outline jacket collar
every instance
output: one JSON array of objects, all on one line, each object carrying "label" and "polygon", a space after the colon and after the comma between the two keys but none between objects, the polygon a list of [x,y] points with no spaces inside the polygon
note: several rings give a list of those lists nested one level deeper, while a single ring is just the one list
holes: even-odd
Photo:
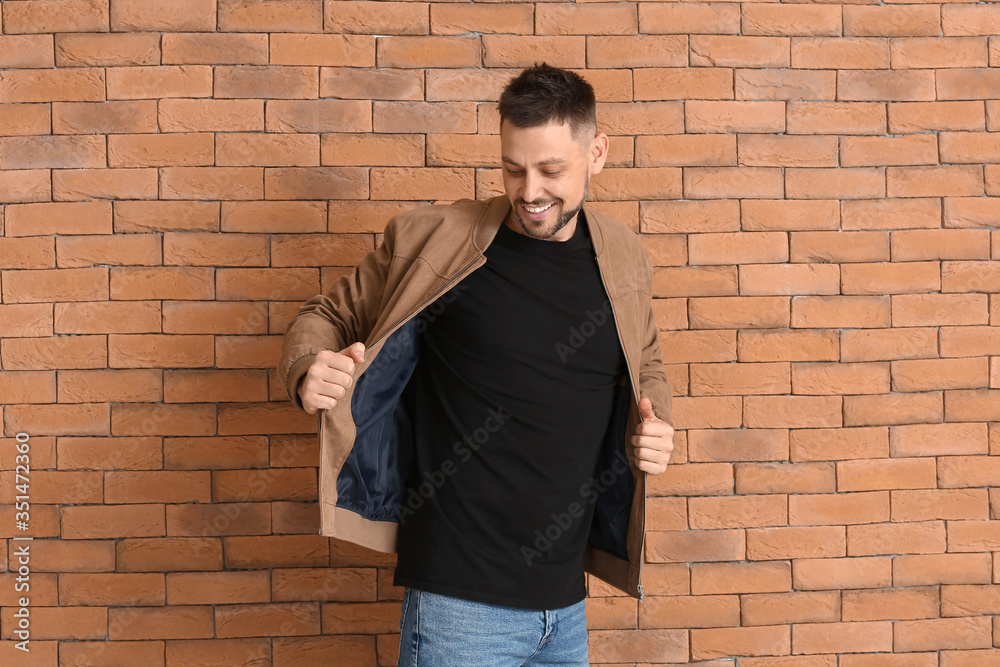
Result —
[{"label": "jacket collar", "polygon": [[[473,243],[479,252],[483,252],[493,240],[500,226],[509,214],[511,210],[510,200],[504,195],[500,195],[487,200],[487,205],[479,219],[477,220],[473,234]],[[599,212],[584,206],[584,216],[596,255],[600,256],[604,247],[604,239]]]}]

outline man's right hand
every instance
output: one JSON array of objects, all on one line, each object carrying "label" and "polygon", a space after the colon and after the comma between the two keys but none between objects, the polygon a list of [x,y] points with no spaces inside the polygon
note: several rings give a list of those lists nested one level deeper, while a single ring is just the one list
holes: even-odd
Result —
[{"label": "man's right hand", "polygon": [[364,361],[365,345],[359,341],[340,352],[325,349],[317,354],[300,384],[298,391],[304,410],[309,414],[315,414],[318,410],[333,408],[353,382],[356,365]]}]

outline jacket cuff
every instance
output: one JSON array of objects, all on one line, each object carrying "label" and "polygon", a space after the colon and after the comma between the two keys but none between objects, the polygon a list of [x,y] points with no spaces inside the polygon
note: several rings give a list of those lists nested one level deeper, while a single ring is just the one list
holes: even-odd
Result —
[{"label": "jacket cuff", "polygon": [[298,391],[301,382],[317,354],[308,354],[296,360],[289,368],[287,378],[286,391],[293,404],[299,409],[304,411]]}]

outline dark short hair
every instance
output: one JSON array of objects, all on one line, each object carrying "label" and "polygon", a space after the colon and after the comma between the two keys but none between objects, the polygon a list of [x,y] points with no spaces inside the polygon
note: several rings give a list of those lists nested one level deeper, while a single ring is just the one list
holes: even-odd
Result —
[{"label": "dark short hair", "polygon": [[525,128],[541,126],[553,122],[569,124],[574,136],[587,127],[596,127],[596,100],[593,88],[588,82],[576,73],[551,66],[543,62],[526,69],[508,82],[499,99],[498,107],[501,123],[506,121],[516,127]]}]

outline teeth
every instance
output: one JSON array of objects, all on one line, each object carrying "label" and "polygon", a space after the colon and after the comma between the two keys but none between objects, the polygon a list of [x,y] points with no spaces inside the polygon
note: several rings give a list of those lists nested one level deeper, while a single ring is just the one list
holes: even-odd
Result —
[{"label": "teeth", "polygon": [[541,207],[533,207],[525,206],[525,209],[531,213],[536,214],[546,210],[552,206],[552,204]]}]

